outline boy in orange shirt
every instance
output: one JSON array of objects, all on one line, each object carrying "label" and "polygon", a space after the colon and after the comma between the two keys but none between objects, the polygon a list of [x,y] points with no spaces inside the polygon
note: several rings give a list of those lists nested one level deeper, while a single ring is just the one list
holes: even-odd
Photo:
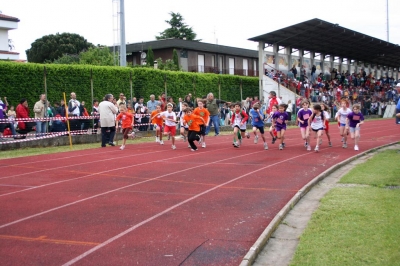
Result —
[{"label": "boy in orange shirt", "polygon": [[194,144],[194,140],[199,141],[200,139],[200,135],[199,137],[200,131],[200,124],[205,124],[205,122],[203,118],[192,113],[192,108],[188,107],[182,111],[186,114],[183,118],[184,124],[188,125],[189,129],[188,134],[188,141],[191,148],[191,151],[196,151],[198,147]]},{"label": "boy in orange shirt", "polygon": [[153,125],[154,123],[154,127],[156,130],[156,143],[160,143],[160,145],[162,145],[164,144],[162,138],[162,131],[163,119],[161,115],[161,105],[157,105],[156,108],[156,110],[152,111],[150,120]]},{"label": "boy in orange shirt", "polygon": [[116,118],[116,132],[118,132],[118,126],[120,119],[122,122],[122,123],[123,143],[120,148],[122,150],[124,150],[126,142],[126,141],[128,138],[129,131],[132,129],[133,125],[133,114],[127,111],[127,109],[125,105],[120,105],[119,108],[120,113],[119,114]]},{"label": "boy in orange shirt", "polygon": [[206,146],[205,139],[205,135],[206,127],[208,124],[210,120],[210,115],[209,111],[205,108],[204,107],[204,102],[202,99],[198,99],[197,103],[198,107],[194,109],[193,114],[197,115],[201,117],[202,117],[205,122],[204,124],[200,124],[200,134],[201,138],[199,142],[200,145],[201,143],[202,148],[205,148]]}]

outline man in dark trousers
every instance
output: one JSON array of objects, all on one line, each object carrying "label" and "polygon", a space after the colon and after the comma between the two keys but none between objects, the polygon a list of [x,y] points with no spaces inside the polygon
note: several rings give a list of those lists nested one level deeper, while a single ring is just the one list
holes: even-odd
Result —
[{"label": "man in dark trousers", "polygon": [[219,104],[222,104],[227,103],[226,101],[214,99],[214,97],[213,93],[209,93],[207,96],[206,101],[206,107],[208,110],[210,114],[210,121],[208,125],[207,126],[205,134],[208,135],[209,131],[210,133],[211,124],[214,124],[215,136],[219,136],[219,122],[220,124],[219,115]]}]

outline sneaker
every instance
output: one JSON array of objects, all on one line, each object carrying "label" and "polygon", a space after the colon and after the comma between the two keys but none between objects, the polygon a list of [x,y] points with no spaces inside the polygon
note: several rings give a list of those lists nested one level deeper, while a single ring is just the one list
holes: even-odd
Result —
[{"label": "sneaker", "polygon": [[112,142],[107,143],[111,146],[115,146],[115,144],[116,143]]},{"label": "sneaker", "polygon": [[124,150],[125,146],[126,145],[121,145],[120,150]]},{"label": "sneaker", "polygon": [[307,151],[311,151],[311,146],[309,145],[307,145]]},{"label": "sneaker", "polygon": [[190,144],[188,144],[188,148],[191,148]]},{"label": "sneaker", "polygon": [[304,148],[305,146],[307,149],[308,143],[306,141],[304,144]]},{"label": "sneaker", "polygon": [[240,146],[237,142],[233,142],[233,145],[235,148],[239,148]]},{"label": "sneaker", "polygon": [[176,148],[176,146],[174,145],[172,145],[172,149],[175,150]]},{"label": "sneaker", "polygon": [[332,143],[330,141],[329,143],[329,147],[332,147]]},{"label": "sneaker", "polygon": [[218,133],[216,134],[215,135],[215,136],[219,136],[219,133]]},{"label": "sneaker", "polygon": [[274,144],[277,138],[275,137],[273,137],[272,142],[272,144]]},{"label": "sneaker", "polygon": [[317,152],[319,152],[319,146],[317,145],[314,150]]},{"label": "sneaker", "polygon": [[206,143],[204,141],[202,144],[202,148],[206,148]]},{"label": "sneaker", "polygon": [[156,137],[156,143],[160,143],[159,137]]},{"label": "sneaker", "polygon": [[257,144],[258,142],[258,136],[257,134],[254,138],[254,144]]},{"label": "sneaker", "polygon": [[279,146],[279,150],[283,150],[283,145],[281,143]]},{"label": "sneaker", "polygon": [[264,143],[264,150],[268,150],[268,146],[267,143]]},{"label": "sneaker", "polygon": [[248,139],[250,138],[250,135],[247,131],[245,134]]},{"label": "sneaker", "polygon": [[358,145],[355,145],[354,148],[354,150],[358,151],[359,149]]},{"label": "sneaker", "polygon": [[162,139],[160,142],[159,140],[160,145],[164,145],[164,143]]},{"label": "sneaker", "polygon": [[347,143],[344,143],[342,146],[342,148],[347,148]]},{"label": "sneaker", "polygon": [[282,143],[284,149],[286,147],[285,143]]},{"label": "sneaker", "polygon": [[197,149],[191,149],[192,152],[197,151]]}]

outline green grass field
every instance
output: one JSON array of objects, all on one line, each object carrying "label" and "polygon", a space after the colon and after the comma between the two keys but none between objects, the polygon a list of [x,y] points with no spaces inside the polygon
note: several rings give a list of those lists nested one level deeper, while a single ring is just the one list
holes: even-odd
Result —
[{"label": "green grass field", "polygon": [[333,188],[321,201],[321,205],[313,215],[305,231],[301,237],[300,242],[293,259],[290,265],[400,265],[400,213],[399,209],[400,203],[400,151],[396,150],[389,150],[379,153],[366,162],[357,166],[342,178],[341,184],[353,184],[348,186]]}]

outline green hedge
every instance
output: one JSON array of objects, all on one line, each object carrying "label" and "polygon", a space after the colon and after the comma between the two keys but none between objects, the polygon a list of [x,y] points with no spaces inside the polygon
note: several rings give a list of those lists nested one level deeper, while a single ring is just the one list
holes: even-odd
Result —
[{"label": "green hedge", "polygon": [[117,97],[121,91],[130,99],[130,75],[132,75],[132,82],[133,96],[143,96],[147,103],[150,94],[160,95],[165,90],[164,79],[166,79],[167,95],[173,97],[175,102],[178,102],[178,98],[183,97],[189,93],[196,97],[201,97],[212,91],[217,99],[219,97],[218,86],[220,82],[221,92],[221,99],[231,101],[238,101],[240,97],[240,82],[242,82],[242,93],[243,97],[258,95],[259,91],[258,78],[228,75],[205,74],[197,73],[165,71],[148,68],[108,67],[73,65],[60,65],[4,62],[0,62],[0,84],[1,92],[0,97],[6,96],[10,104],[16,106],[22,98],[27,98],[31,109],[44,91],[44,68],[46,68],[46,78],[48,98],[50,102],[61,101],[64,91],[68,101],[70,92],[75,92],[79,101],[85,100],[87,109],[91,112],[91,85],[90,78],[92,69],[93,77],[93,86],[94,98],[101,101],[105,94],[112,93]]}]

